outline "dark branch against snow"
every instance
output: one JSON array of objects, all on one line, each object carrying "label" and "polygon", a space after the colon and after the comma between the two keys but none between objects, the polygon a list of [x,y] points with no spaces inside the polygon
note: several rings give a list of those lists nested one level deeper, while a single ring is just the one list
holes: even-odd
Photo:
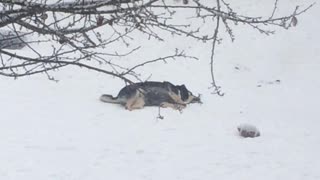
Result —
[{"label": "dark branch against snow", "polygon": [[[46,1],[34,0],[0,0],[0,75],[15,77],[26,76],[43,73],[53,80],[49,72],[70,65],[82,67],[117,77],[129,83],[135,80],[142,80],[135,71],[145,65],[177,58],[186,59],[196,59],[196,57],[188,56],[187,52],[171,49],[174,53],[150,60],[146,60],[130,67],[112,60],[116,57],[128,56],[143,49],[143,44],[132,47],[136,35],[146,38],[155,42],[167,40],[161,35],[166,33],[175,36],[180,36],[212,44],[210,63],[210,67],[213,91],[215,94],[223,95],[215,81],[214,72],[214,56],[217,46],[222,40],[221,28],[225,30],[230,39],[234,42],[235,38],[233,31],[235,24],[244,24],[266,35],[274,34],[274,30],[268,28],[273,27],[279,27],[287,29],[298,24],[297,17],[311,8],[314,4],[302,9],[297,6],[290,15],[282,16],[277,16],[278,0],[274,1],[274,7],[269,17],[254,17],[238,14],[226,0],[216,0],[216,5],[208,5],[208,1],[200,0],[185,0],[179,3],[172,0],[71,0],[67,1],[59,0]],[[190,22],[181,20],[177,21],[175,15],[184,11],[193,12],[194,16]],[[205,24],[209,24],[212,28],[212,33],[203,30],[201,25],[193,25],[194,20]],[[44,44],[51,49],[45,51],[35,48],[36,44]],[[28,54],[20,53],[19,48],[28,49]]]}]

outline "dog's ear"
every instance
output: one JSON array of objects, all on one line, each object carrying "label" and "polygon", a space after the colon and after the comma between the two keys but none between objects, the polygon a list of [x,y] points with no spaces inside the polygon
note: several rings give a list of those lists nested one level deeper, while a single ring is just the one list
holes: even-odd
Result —
[{"label": "dog's ear", "polygon": [[179,88],[181,98],[183,101],[188,99],[189,96],[189,92],[185,85],[183,84],[184,85],[180,85]]},{"label": "dog's ear", "polygon": [[179,88],[181,91],[188,92],[189,91],[184,84],[183,84],[179,86]]}]

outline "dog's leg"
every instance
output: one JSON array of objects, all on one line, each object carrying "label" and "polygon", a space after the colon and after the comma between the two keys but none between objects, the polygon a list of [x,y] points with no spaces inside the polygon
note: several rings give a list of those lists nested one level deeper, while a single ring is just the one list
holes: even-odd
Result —
[{"label": "dog's leg", "polygon": [[128,99],[125,105],[125,108],[130,111],[134,109],[132,107],[136,100],[138,96],[137,95],[139,92],[137,90],[136,94]]},{"label": "dog's leg", "polygon": [[161,103],[160,107],[167,108],[169,107],[175,110],[179,110],[180,111],[186,107],[186,105],[182,104],[174,104],[166,102],[162,102],[164,103]]},{"label": "dog's leg", "polygon": [[130,112],[132,110],[132,106],[134,102],[134,98],[135,100],[134,96],[133,98],[128,99],[125,105],[125,109],[129,110]]},{"label": "dog's leg", "polygon": [[137,97],[135,101],[131,106],[131,110],[136,109],[142,109],[144,107],[145,103],[144,98],[142,97],[138,97],[138,99]]},{"label": "dog's leg", "polygon": [[145,103],[143,93],[141,91],[137,90],[135,95],[128,100],[125,106],[125,108],[129,110],[130,111],[136,109],[140,109],[144,107]]},{"label": "dog's leg", "polygon": [[181,96],[173,92],[169,92],[169,96],[173,99],[171,100],[175,100],[173,101],[176,102],[178,104],[185,105],[186,103],[182,101]]}]

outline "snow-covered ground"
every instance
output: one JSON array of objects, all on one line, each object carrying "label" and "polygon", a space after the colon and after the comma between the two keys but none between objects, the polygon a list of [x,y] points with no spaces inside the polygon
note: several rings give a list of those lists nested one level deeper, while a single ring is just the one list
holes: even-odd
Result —
[{"label": "snow-covered ground", "polygon": [[[317,23],[320,16],[320,9],[317,3],[313,8],[298,18],[298,26],[289,30],[278,30],[275,35],[266,37],[248,28],[235,28],[236,40],[233,44],[226,40],[218,46],[215,70],[218,83],[223,87],[224,97],[211,95],[208,87],[210,82],[208,62],[210,47],[196,45],[192,42],[183,44],[188,51],[199,56],[200,61],[174,61],[164,64],[142,67],[147,77],[152,71],[151,80],[167,80],[177,84],[185,84],[193,92],[202,94],[203,104],[190,105],[181,113],[168,109],[162,109],[161,113],[165,118],[161,120],[157,119],[158,108],[149,107],[130,112],[119,106],[111,104],[105,104],[98,101],[99,96],[103,93],[117,94],[118,90],[123,87],[123,82],[104,75],[83,69],[69,68],[53,73],[60,82],[48,81],[45,76],[35,76],[16,80],[0,77],[0,180],[164,180],[210,180],[214,179],[237,180],[257,179],[262,180],[288,179],[293,180],[320,180],[320,126],[319,118],[320,96],[320,51],[319,40],[320,24]],[[247,123],[257,126],[261,132],[261,136],[256,138],[240,138],[237,133],[237,125]],[[234,8],[252,10],[263,9],[265,4],[253,1],[240,3]],[[287,1],[288,3],[308,5],[311,1]],[[166,45],[157,45],[165,51]],[[271,7],[274,3],[265,1]],[[282,8],[286,9],[285,3]]]}]

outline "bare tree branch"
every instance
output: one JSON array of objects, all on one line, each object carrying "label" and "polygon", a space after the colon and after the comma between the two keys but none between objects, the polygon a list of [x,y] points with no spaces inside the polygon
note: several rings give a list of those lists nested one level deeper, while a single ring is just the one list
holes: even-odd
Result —
[{"label": "bare tree branch", "polygon": [[[256,30],[265,35],[270,35],[274,33],[276,28],[287,29],[298,24],[297,17],[311,8],[314,4],[301,9],[298,5],[290,14],[280,16],[277,10],[279,0],[275,0],[271,15],[267,17],[259,17],[242,15],[234,11],[231,5],[225,0],[216,0],[216,5],[211,4],[204,0],[185,0],[178,2],[171,0],[56,0],[49,1],[37,0],[0,0],[0,75],[17,78],[42,73],[52,80],[55,79],[50,75],[51,71],[71,65],[85,68],[119,78],[128,83],[142,80],[137,72],[142,66],[152,64],[160,61],[164,62],[177,59],[197,59],[196,57],[190,56],[182,50],[177,50],[174,46],[171,52],[166,52],[163,56],[148,60],[139,61],[135,65],[129,66],[114,59],[128,56],[143,51],[145,44],[133,45],[136,38],[145,38],[156,43],[160,41],[166,41],[166,35],[179,36],[192,39],[206,43],[211,43],[210,66],[213,94],[223,95],[215,80],[214,69],[215,52],[218,44],[223,40],[222,28],[233,42],[236,38],[234,34],[234,24],[242,24]],[[191,21],[177,20],[175,15],[189,10],[194,16],[188,19],[211,26],[213,31],[204,31],[201,25],[195,25]],[[39,44],[43,46],[48,48],[39,48]]]}]

